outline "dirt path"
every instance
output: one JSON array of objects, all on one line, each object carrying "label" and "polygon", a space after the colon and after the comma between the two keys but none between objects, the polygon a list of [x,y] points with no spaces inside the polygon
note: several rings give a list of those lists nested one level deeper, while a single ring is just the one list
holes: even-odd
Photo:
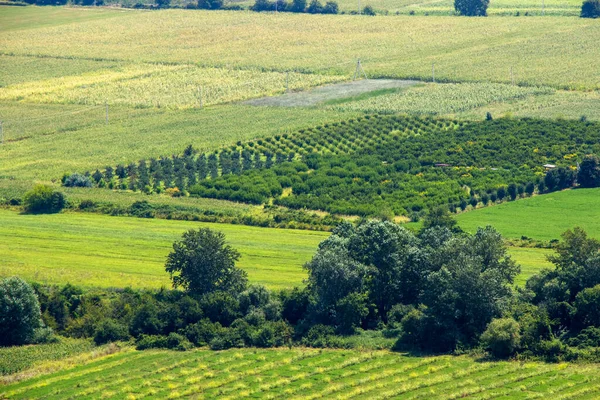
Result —
[{"label": "dirt path", "polygon": [[273,106],[284,107],[313,106],[326,101],[331,100],[350,97],[382,89],[405,88],[415,85],[419,81],[387,79],[367,79],[344,83],[328,85],[301,92],[287,93],[279,96],[265,97],[251,100],[244,102],[244,104],[258,106]]}]

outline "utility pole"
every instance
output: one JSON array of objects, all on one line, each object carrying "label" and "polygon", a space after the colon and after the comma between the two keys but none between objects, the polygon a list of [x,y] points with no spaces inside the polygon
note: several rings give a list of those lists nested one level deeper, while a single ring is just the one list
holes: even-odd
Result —
[{"label": "utility pole", "polygon": [[363,68],[361,63],[360,58],[357,60],[357,64],[355,72],[353,78],[353,80],[355,80],[361,76],[361,72],[365,79],[369,79],[368,78]]},{"label": "utility pole", "polygon": [[542,0],[542,16],[546,15],[545,14],[545,0]]},{"label": "utility pole", "polygon": [[432,63],[432,82],[435,83],[435,63]]},{"label": "utility pole", "polygon": [[105,123],[108,124],[109,120],[108,108],[108,104],[106,100],[105,103]]}]

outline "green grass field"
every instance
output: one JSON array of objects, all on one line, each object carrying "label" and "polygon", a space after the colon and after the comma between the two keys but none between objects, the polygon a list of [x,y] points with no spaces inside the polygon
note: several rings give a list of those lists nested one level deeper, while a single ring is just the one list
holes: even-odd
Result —
[{"label": "green grass field", "polygon": [[[192,228],[207,227],[224,232],[229,243],[243,254],[238,265],[247,271],[251,282],[264,284],[273,289],[287,288],[300,285],[307,275],[301,266],[313,256],[319,242],[325,239],[329,234],[325,232],[250,227],[246,226],[124,217],[115,217],[92,214],[68,213],[52,215],[24,215],[8,210],[0,210],[0,276],[20,276],[32,281],[56,284],[70,283],[82,286],[156,288],[170,285],[169,276],[164,270],[164,263],[173,243],[185,231]],[[524,284],[525,280],[541,268],[550,265],[544,257],[550,252],[544,249],[511,248],[510,253],[522,266],[522,273],[517,280],[517,284]]]},{"label": "green grass field", "polygon": [[37,376],[0,388],[0,397],[10,399],[39,398],[52,399],[79,398],[118,398],[127,399],[150,398],[162,399],[191,398],[211,398],[230,399],[255,398],[316,399],[320,398],[417,399],[421,398],[436,399],[470,398],[474,399],[505,398],[520,399],[529,398],[594,399],[600,389],[596,376],[600,373],[598,365],[584,365],[502,362],[479,362],[465,356],[414,357],[383,351],[362,352],[343,350],[285,349],[262,350],[256,349],[235,349],[219,352],[200,350],[186,352],[126,350],[54,372]]},{"label": "green grass field", "polygon": [[478,226],[493,225],[504,237],[517,239],[526,236],[534,239],[547,241],[559,238],[563,232],[578,226],[586,230],[591,237],[600,238],[600,189],[575,189],[538,196],[479,209],[458,215],[457,219],[461,227],[467,231],[474,232]]},{"label": "green grass field", "polygon": [[321,232],[260,228],[234,225],[103,216],[92,214],[23,215],[7,210],[0,210],[0,277],[17,275],[32,281],[61,284],[69,282],[77,285],[103,287],[123,287],[127,286],[154,288],[170,286],[169,276],[164,270],[164,263],[174,241],[179,239],[185,230],[208,227],[224,232],[228,242],[242,254],[238,265],[248,272],[251,282],[264,284],[273,289],[301,285],[306,275],[301,266],[311,258],[317,246],[328,234]]}]

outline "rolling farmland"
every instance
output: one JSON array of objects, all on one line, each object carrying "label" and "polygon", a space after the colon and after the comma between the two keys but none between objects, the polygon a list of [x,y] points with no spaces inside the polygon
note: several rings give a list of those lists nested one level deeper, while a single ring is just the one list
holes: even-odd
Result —
[{"label": "rolling farmland", "polygon": [[[157,288],[170,286],[169,276],[164,269],[164,263],[174,241],[180,238],[183,232],[192,228],[209,227],[224,232],[229,243],[243,255],[238,265],[248,272],[251,282],[264,284],[273,290],[302,284],[305,274],[301,266],[311,258],[317,246],[328,234],[321,232],[261,228],[233,225],[102,216],[90,214],[64,214],[44,216],[27,216],[0,209],[0,238],[0,276],[18,275],[34,281],[61,284],[69,282],[85,286],[108,287],[136,287]],[[286,254],[281,253],[281,248],[286,248]]]},{"label": "rolling farmland", "polygon": [[233,399],[248,398],[285,398],[289,399],[354,398],[384,399],[391,398],[416,399],[420,398],[437,399],[469,398],[478,399],[497,397],[516,398],[546,398],[551,395],[558,399],[592,399],[600,387],[594,376],[599,373],[597,365],[584,365],[501,362],[478,362],[466,356],[414,357],[380,351],[362,352],[341,350],[300,349],[258,350],[235,349],[221,352],[199,350],[188,352],[126,350],[52,373],[39,376],[0,388],[0,396],[17,399],[34,397],[50,399],[59,398],[185,398],[189,397]]},{"label": "rolling farmland", "polygon": [[[171,249],[173,241],[178,239],[185,230],[201,227],[210,227],[225,233],[230,244],[241,252],[242,257],[238,265],[248,272],[251,282],[263,284],[273,289],[288,288],[301,285],[307,274],[302,267],[313,255],[319,243],[330,234],[323,232],[250,227],[235,225],[159,220],[72,213],[44,216],[28,216],[5,210],[0,210],[0,277],[12,276],[17,274],[33,281],[57,284],[71,283],[91,287],[116,287],[157,288],[169,286],[169,278],[164,269],[165,258]],[[544,257],[551,252],[546,249],[511,248],[510,253],[522,266],[523,272],[517,279],[518,284],[524,284],[526,279],[543,267],[551,266]],[[286,255],[280,253],[280,248],[286,248]]]},{"label": "rolling farmland", "polygon": [[[372,77],[431,79],[431,63],[436,63],[436,78],[440,81],[512,82],[509,68],[513,68],[515,81],[520,84],[577,89],[600,89],[600,77],[592,66],[597,56],[596,38],[600,29],[595,21],[557,17],[473,19],[448,17],[430,18],[411,16],[365,18],[352,16],[341,16],[244,13],[167,10],[156,13],[139,11],[103,10],[109,16],[113,27],[107,31],[105,19],[97,20],[91,19],[60,26],[36,27],[33,21],[25,36],[20,29],[4,31],[0,39],[0,46],[4,54],[118,61],[125,63],[151,62],[155,63],[194,64],[205,67],[221,67],[333,74],[349,77],[353,73],[357,57],[361,57],[366,72]],[[0,24],[24,15],[33,18],[28,9],[3,8]],[[214,37],[223,27],[227,27],[227,35]],[[84,34],[90,39],[83,46],[79,39]],[[264,36],[272,39],[264,42]]]}]

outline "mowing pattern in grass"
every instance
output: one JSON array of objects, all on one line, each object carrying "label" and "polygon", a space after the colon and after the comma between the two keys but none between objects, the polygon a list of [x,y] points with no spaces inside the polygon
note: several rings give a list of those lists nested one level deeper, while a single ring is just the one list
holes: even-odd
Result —
[{"label": "mowing pattern in grass", "polygon": [[307,349],[273,350],[238,349],[219,352],[200,350],[185,352],[153,351],[127,351],[52,374],[38,377],[0,389],[0,396],[8,398],[43,398],[47,399],[84,398],[185,398],[189,397],[231,399],[256,398],[314,399],[321,398],[418,399],[489,398],[496,397],[519,398],[543,398],[551,394],[557,398],[591,398],[600,388],[596,378],[600,370],[597,365],[579,366],[564,364],[518,363],[504,362],[477,362],[467,357],[409,357],[383,351],[365,352],[329,350],[321,351]]},{"label": "mowing pattern in grass", "polygon": [[311,258],[319,242],[327,237],[328,233],[307,231],[249,227],[245,226],[117,217],[90,214],[22,215],[6,210],[0,210],[0,276],[19,276],[32,281],[60,284],[69,283],[86,286],[109,287],[138,287],[155,288],[170,286],[169,276],[164,269],[164,263],[174,241],[180,238],[183,232],[193,228],[208,227],[224,232],[229,243],[243,254],[238,265],[247,271],[251,281],[276,289],[301,285],[306,275],[301,266]]},{"label": "mowing pattern in grass", "polygon": [[39,345],[17,346],[9,347],[0,347],[0,375],[4,375],[13,374],[44,362],[62,359],[71,356],[92,350],[94,346],[90,340],[61,338],[60,342],[56,343]]},{"label": "mowing pattern in grass", "polygon": [[576,189],[548,194],[480,209],[458,215],[457,219],[461,227],[470,232],[474,232],[479,226],[492,225],[505,237],[517,239],[524,236],[539,240],[545,240],[560,239],[560,235],[568,229],[579,226],[586,230],[591,237],[600,238],[600,189]]}]

